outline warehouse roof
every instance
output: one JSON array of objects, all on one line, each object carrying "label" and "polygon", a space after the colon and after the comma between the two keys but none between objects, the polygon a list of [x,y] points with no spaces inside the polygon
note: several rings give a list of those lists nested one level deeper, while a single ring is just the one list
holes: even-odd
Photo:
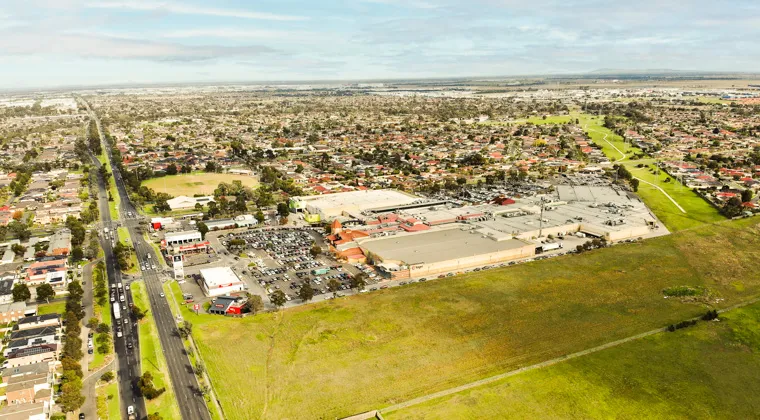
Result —
[{"label": "warehouse roof", "polygon": [[408,234],[375,240],[362,241],[360,245],[365,249],[380,256],[385,260],[402,261],[407,264],[429,263],[452,260],[459,258],[467,258],[478,255],[503,251],[532,245],[517,239],[503,240],[499,241],[486,237],[480,233],[462,230],[458,228],[437,230],[418,234]]}]

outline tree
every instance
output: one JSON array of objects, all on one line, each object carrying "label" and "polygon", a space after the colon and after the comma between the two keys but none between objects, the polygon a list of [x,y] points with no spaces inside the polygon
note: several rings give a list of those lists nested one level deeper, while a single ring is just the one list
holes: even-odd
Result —
[{"label": "tree", "polygon": [[49,299],[54,298],[56,294],[53,288],[50,284],[46,283],[41,285],[36,288],[36,300],[39,302],[49,302]]},{"label": "tree", "polygon": [[58,401],[60,407],[63,412],[73,412],[79,409],[84,404],[85,397],[81,395],[82,385],[81,380],[68,380],[61,387],[61,391],[62,395]]},{"label": "tree", "polygon": [[320,246],[315,243],[314,243],[310,249],[310,252],[313,257],[315,257],[320,254],[321,254],[322,250]]},{"label": "tree", "polygon": [[277,204],[277,213],[282,217],[286,217],[290,214],[289,207],[287,203],[282,202]]},{"label": "tree", "polygon": [[11,247],[11,249],[17,257],[18,256],[22,256],[26,250],[27,248],[19,244],[13,244]]},{"label": "tree", "polygon": [[749,202],[752,200],[753,196],[753,191],[748,189],[745,190],[741,192],[741,201],[744,203]]},{"label": "tree", "polygon": [[173,164],[168,165],[165,171],[166,174],[169,175],[175,175],[178,173],[178,169],[176,165],[177,164],[171,163]]},{"label": "tree", "polygon": [[634,192],[637,192],[640,184],[640,181],[637,179],[635,178],[631,180],[631,185]]},{"label": "tree", "polygon": [[351,278],[350,281],[350,286],[352,289],[363,290],[367,283],[366,279],[366,275],[363,273],[359,273]]},{"label": "tree", "polygon": [[187,338],[192,335],[192,324],[188,321],[184,321],[181,326],[178,327],[178,331],[179,333],[182,338]]},{"label": "tree", "polygon": [[263,223],[265,219],[265,216],[261,210],[259,210],[254,216],[258,223]]},{"label": "tree", "polygon": [[327,285],[328,289],[328,290],[332,292],[334,297],[337,297],[337,293],[340,289],[341,283],[336,279],[330,279]]},{"label": "tree", "polygon": [[205,223],[201,222],[198,222],[197,224],[197,228],[202,237],[202,239],[205,239],[206,234],[209,232],[209,228],[208,227]]},{"label": "tree", "polygon": [[71,258],[73,262],[77,262],[82,260],[84,257],[84,253],[83,249],[79,246],[77,246],[72,249]]},{"label": "tree", "polygon": [[132,308],[132,313],[135,317],[138,320],[142,320],[146,315],[146,311],[144,311],[137,306],[138,305],[133,305]]},{"label": "tree", "polygon": [[143,374],[138,380],[138,387],[142,395],[147,399],[151,400],[159,396],[164,392],[165,392],[165,388],[157,389],[154,387],[152,374],[148,371]]},{"label": "tree", "polygon": [[304,283],[299,290],[298,293],[299,298],[304,302],[311,300],[314,296],[314,291],[312,287],[307,283]]},{"label": "tree", "polygon": [[278,308],[283,306],[287,301],[285,294],[282,290],[275,290],[270,296],[270,300],[272,304],[273,304]]},{"label": "tree", "polygon": [[157,412],[150,414],[147,416],[147,420],[163,420],[163,417]]},{"label": "tree", "polygon": [[28,286],[24,283],[18,283],[13,286],[12,293],[14,302],[23,302],[28,300],[32,297]]},{"label": "tree", "polygon": [[102,374],[100,379],[104,382],[109,382],[114,379],[114,375],[113,371],[108,371],[103,374]]},{"label": "tree", "polygon": [[246,302],[243,307],[243,311],[255,314],[264,308],[263,300],[260,295],[255,295],[247,294],[247,298]]},{"label": "tree", "polygon": [[205,366],[200,362],[198,362],[194,368],[194,373],[198,376],[202,376],[205,371]]}]

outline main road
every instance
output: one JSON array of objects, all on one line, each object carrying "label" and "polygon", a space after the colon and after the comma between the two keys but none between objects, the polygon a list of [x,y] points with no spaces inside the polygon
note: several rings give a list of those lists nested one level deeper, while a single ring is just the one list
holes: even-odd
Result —
[{"label": "main road", "polygon": [[[137,380],[140,375],[139,341],[137,328],[130,315],[130,311],[121,309],[122,316],[120,321],[112,317],[114,344],[117,360],[117,377],[121,400],[121,408],[125,417],[128,406],[133,406],[138,413],[146,413],[145,403],[137,388]],[[113,245],[118,238],[114,224],[111,219],[106,188],[104,180],[98,171],[97,175],[98,185],[98,198],[100,218],[100,227],[98,233],[100,237],[101,246],[104,252],[110,294],[122,280],[121,272],[113,250]],[[131,292],[121,289],[125,296],[125,307],[132,301]],[[98,169],[102,164],[91,153],[91,160]],[[122,337],[118,337],[117,331],[120,327],[123,333]],[[129,349],[127,345],[130,341],[133,345],[133,349]],[[121,305],[117,299],[112,305]],[[106,227],[109,232],[107,238],[105,231]],[[93,287],[93,283],[86,286]]]},{"label": "main road", "polygon": [[[121,203],[120,214],[123,224],[129,231],[137,258],[142,269],[146,263],[148,268],[141,271],[150,303],[150,307],[157,326],[162,349],[166,359],[172,384],[182,417],[186,420],[210,420],[210,415],[182,341],[177,330],[177,325],[166,298],[160,296],[163,292],[162,278],[168,278],[160,272],[162,265],[158,263],[159,256],[155,254],[153,247],[144,239],[140,226],[140,218],[136,209],[130,201],[125,185],[117,166],[111,162],[113,177]],[[106,140],[100,120],[87,101],[81,99],[91,117],[96,123],[104,150],[109,161],[111,160],[110,150],[111,146]],[[108,214],[107,201],[105,214]],[[145,413],[144,409],[139,413]]]}]

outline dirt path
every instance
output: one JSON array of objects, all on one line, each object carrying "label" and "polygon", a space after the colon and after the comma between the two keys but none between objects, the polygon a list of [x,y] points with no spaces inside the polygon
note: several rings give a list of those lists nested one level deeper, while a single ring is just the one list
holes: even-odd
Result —
[{"label": "dirt path", "polygon": [[[574,353],[556,358],[486,378],[459,386],[423,396],[378,410],[382,413],[388,413],[427,402],[434,399],[450,395],[491,383],[529,371],[547,367],[562,362],[597,352],[666,331],[666,328],[659,328],[645,332]],[[760,301],[760,296],[717,311],[722,313],[752,304]],[[696,317],[692,320],[699,320],[701,317]]]}]

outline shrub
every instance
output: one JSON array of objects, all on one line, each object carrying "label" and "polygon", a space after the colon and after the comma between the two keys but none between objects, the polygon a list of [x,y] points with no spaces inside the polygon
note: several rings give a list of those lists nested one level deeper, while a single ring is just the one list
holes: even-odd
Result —
[{"label": "shrub", "polygon": [[688,286],[675,286],[673,287],[666,288],[662,291],[665,296],[674,297],[697,296],[704,295],[704,289],[695,288]]}]

